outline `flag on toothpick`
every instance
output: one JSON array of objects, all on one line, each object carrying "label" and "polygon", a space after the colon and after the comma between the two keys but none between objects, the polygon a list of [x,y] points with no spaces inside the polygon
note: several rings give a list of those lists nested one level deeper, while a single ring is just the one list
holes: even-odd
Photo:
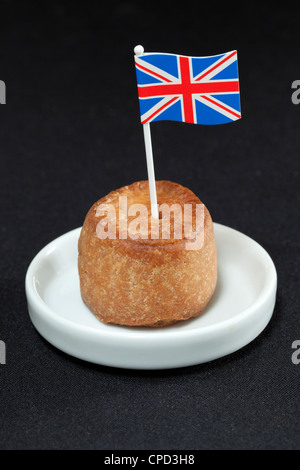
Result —
[{"label": "flag on toothpick", "polygon": [[144,53],[135,56],[135,61],[141,119],[142,124],[163,120],[170,120],[198,124],[212,125],[229,123],[241,118],[239,86],[237,55],[237,51],[232,51],[218,55],[203,57],[192,57],[160,53]]},{"label": "flag on toothpick", "polygon": [[158,218],[158,210],[152,148],[150,129],[150,123],[154,121],[170,120],[196,124],[216,125],[235,121],[241,118],[239,84],[237,58],[237,50],[213,56],[201,57],[193,57],[161,53],[144,53],[144,48],[139,44],[134,50],[141,120],[143,126],[151,205],[151,212],[153,217]]}]

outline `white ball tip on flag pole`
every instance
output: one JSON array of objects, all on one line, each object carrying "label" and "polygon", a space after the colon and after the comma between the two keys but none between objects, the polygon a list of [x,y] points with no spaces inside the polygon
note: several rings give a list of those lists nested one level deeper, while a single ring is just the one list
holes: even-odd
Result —
[{"label": "white ball tip on flag pole", "polygon": [[[151,137],[150,128],[150,124],[146,122],[143,126],[145,146],[147,166],[150,197],[151,205],[151,213],[152,217],[158,219],[159,217],[157,201],[156,187],[154,169],[153,157]],[[138,45],[134,48],[134,52],[136,56],[140,56],[144,53],[144,49],[142,45]]]},{"label": "white ball tip on flag pole", "polygon": [[136,56],[142,55],[144,53],[144,49],[143,46],[139,45],[138,45],[134,48],[134,52]]}]

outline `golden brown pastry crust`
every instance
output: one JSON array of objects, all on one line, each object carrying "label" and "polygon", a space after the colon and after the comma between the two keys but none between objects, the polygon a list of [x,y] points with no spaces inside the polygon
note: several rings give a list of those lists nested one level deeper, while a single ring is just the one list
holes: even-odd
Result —
[{"label": "golden brown pastry crust", "polygon": [[[150,211],[148,181],[140,181],[111,192],[93,205],[87,214],[81,232],[78,245],[79,254],[78,260],[81,294],[83,300],[88,307],[102,322],[133,326],[147,326],[158,327],[167,325],[199,315],[204,311],[215,290],[217,279],[217,254],[212,219],[206,207],[204,205],[204,243],[200,250],[186,250],[186,237],[153,240],[150,236],[146,239],[119,239],[119,224],[116,228],[117,239],[99,239],[96,233],[97,225],[101,217],[97,216],[97,209],[100,204],[112,204],[117,208],[120,195],[127,195],[129,205],[135,203],[146,204]],[[156,181],[158,203],[179,204],[202,204],[191,190],[170,181]]]}]

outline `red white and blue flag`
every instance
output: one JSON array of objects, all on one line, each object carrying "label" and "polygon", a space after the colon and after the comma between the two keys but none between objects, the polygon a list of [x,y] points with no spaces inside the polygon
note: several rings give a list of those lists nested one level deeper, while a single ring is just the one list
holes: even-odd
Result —
[{"label": "red white and blue flag", "polygon": [[237,59],[237,50],[218,55],[205,57],[192,57],[160,53],[145,53],[135,57],[135,61],[141,119],[142,124],[163,120],[179,121],[188,123],[212,125],[232,122],[241,118],[238,70]]}]

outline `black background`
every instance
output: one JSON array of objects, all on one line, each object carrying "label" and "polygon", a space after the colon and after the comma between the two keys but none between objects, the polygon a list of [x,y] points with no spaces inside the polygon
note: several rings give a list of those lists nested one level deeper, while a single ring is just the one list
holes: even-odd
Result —
[{"label": "black background", "polygon": [[[0,449],[299,449],[299,384],[300,366],[292,363],[292,342],[300,338],[299,283],[299,194],[300,108],[291,103],[291,83],[300,77],[300,19],[293,3],[288,7],[254,4],[228,7],[217,2],[139,2],[78,2],[0,1],[0,79],[6,82],[8,103],[0,107],[1,302],[0,317],[0,339],[6,342],[7,363],[0,366]],[[165,122],[152,124],[152,133],[156,178],[175,181],[193,190],[208,207],[214,220],[242,231],[260,243],[273,258],[278,274],[278,296],[272,321],[258,338],[238,352],[203,365],[164,371],[131,371],[93,365],[71,357],[54,348],[37,333],[28,316],[24,286],[25,273],[31,260],[43,246],[60,235],[81,225],[90,206],[109,191],[147,177],[142,129],[140,123],[132,48],[141,43],[146,50],[200,56],[238,49],[242,119],[230,125],[204,126]]]}]

